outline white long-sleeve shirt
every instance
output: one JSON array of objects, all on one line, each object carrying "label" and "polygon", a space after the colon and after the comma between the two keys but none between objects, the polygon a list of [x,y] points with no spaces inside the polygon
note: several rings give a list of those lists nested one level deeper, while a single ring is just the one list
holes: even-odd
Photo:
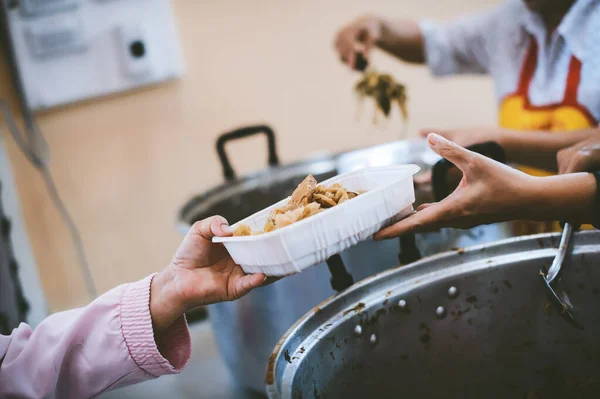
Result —
[{"label": "white long-sleeve shirt", "polygon": [[539,50],[536,69],[529,90],[529,100],[533,105],[540,106],[560,102],[564,94],[570,60],[573,55],[582,62],[581,79],[577,95],[578,102],[587,108],[596,120],[600,120],[600,0],[577,0],[565,16],[556,30],[549,37],[545,25],[538,15],[528,10],[522,0],[510,0],[490,10],[458,19],[446,24],[441,24],[426,20],[420,24],[425,40],[426,61],[433,74],[439,76],[458,74],[489,74],[493,78],[498,102],[516,90],[530,38],[535,37]]}]

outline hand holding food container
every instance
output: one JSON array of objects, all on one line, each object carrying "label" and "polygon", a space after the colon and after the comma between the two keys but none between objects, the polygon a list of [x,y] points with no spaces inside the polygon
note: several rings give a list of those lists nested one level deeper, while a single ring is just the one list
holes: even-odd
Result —
[{"label": "hand holding food container", "polygon": [[271,276],[282,276],[298,273],[310,266],[320,263],[358,243],[369,239],[374,233],[412,213],[415,199],[412,176],[420,170],[417,165],[398,165],[386,167],[369,168],[340,175],[325,181],[319,186],[311,175],[302,182],[291,196],[233,225],[234,237],[215,237],[213,241],[223,243],[234,260],[248,273],[264,273]]}]

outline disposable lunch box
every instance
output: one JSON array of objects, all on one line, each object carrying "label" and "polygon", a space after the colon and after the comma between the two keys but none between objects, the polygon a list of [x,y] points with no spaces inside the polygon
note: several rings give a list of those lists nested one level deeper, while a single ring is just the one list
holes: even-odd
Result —
[{"label": "disposable lunch box", "polygon": [[[222,242],[236,263],[240,265],[246,273],[264,273],[269,276],[284,276],[298,273],[311,266],[325,261],[330,257],[372,237],[374,233],[412,213],[415,199],[413,176],[421,169],[416,165],[411,164],[361,169],[340,175],[318,183],[327,186],[337,183],[349,190],[364,193],[344,203],[287,226],[264,234],[234,237],[215,237],[212,242]],[[249,225],[253,231],[261,231],[271,211],[287,204],[289,197],[230,226],[234,229],[241,224]]]}]

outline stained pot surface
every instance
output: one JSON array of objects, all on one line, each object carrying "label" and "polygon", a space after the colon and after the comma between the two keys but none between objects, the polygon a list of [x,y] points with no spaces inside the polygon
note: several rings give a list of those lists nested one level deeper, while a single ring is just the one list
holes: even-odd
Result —
[{"label": "stained pot surface", "polygon": [[266,376],[268,393],[274,398],[363,398],[367,397],[549,398],[600,397],[600,311],[600,232],[585,231],[576,235],[574,250],[562,272],[562,279],[585,331],[580,331],[565,322],[550,304],[538,274],[540,268],[551,263],[559,242],[559,235],[530,236],[435,256],[406,267],[384,272],[360,282],[348,290],[316,307],[286,333],[273,352]]}]

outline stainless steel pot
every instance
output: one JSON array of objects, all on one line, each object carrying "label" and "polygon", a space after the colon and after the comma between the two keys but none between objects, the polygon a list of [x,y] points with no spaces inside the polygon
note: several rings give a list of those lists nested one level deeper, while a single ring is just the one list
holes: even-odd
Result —
[{"label": "stainless steel pot", "polygon": [[[403,238],[402,252],[398,240],[379,242],[370,241],[362,243],[325,263],[310,268],[300,274],[286,278],[272,285],[257,290],[238,301],[212,305],[209,309],[209,316],[213,325],[219,350],[236,380],[244,386],[264,393],[264,369],[273,346],[285,331],[301,316],[319,302],[357,281],[398,265],[412,262],[420,257],[455,247],[503,238],[508,234],[499,224],[468,231],[450,230]],[[179,216],[179,224],[183,233],[196,221],[219,213],[231,222],[236,222],[288,196],[310,172],[320,181],[341,173],[362,167],[398,163],[413,163],[428,171],[440,158],[429,149],[424,141],[400,141],[359,150],[313,159],[280,167],[276,152],[275,133],[267,126],[254,126],[227,133],[218,139],[217,148],[223,167],[226,183],[190,200],[182,209]],[[269,169],[241,178],[236,178],[225,153],[225,143],[255,134],[266,134],[269,145]],[[417,191],[418,203],[427,194]]]},{"label": "stainless steel pot", "polygon": [[515,238],[431,257],[402,268],[390,270],[357,283],[353,287],[313,308],[282,337],[271,355],[266,374],[267,389],[270,398],[416,398],[561,398],[600,397],[600,340],[600,314],[597,310],[600,298],[600,231],[585,231],[575,235],[572,252],[562,269],[562,279],[585,331],[578,330],[564,320],[550,304],[544,284],[540,281],[539,269],[552,263],[560,240],[558,233]]}]

